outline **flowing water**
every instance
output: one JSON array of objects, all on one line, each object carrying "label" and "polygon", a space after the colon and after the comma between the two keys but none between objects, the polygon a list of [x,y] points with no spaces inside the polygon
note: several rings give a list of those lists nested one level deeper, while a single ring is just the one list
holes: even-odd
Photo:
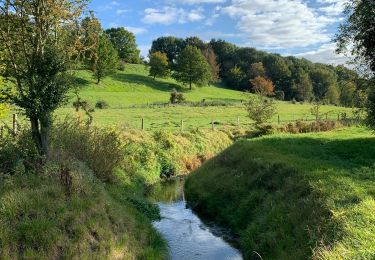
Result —
[{"label": "flowing water", "polygon": [[200,218],[190,209],[187,207],[183,192],[184,180],[181,179],[157,185],[151,190],[149,196],[150,200],[158,204],[160,208],[161,217],[161,221],[154,222],[153,225],[163,236],[168,243],[170,259],[175,260],[182,260],[186,259],[191,260],[233,260],[242,259],[241,253],[222,238],[227,235],[224,230],[213,226],[204,224]]}]

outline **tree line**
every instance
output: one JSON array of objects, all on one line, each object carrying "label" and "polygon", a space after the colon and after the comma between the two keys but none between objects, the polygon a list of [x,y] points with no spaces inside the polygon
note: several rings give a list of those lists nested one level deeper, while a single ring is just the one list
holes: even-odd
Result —
[{"label": "tree line", "polygon": [[[184,56],[185,49],[189,46],[199,50],[205,59],[210,69],[207,81],[215,82],[221,79],[228,88],[239,90],[250,90],[256,92],[260,82],[268,89],[271,83],[275,88],[270,94],[281,100],[292,100],[309,102],[314,101],[335,105],[352,106],[360,106],[363,102],[369,85],[369,81],[360,76],[357,72],[349,69],[342,65],[336,66],[311,62],[304,58],[288,57],[269,53],[248,47],[239,47],[234,44],[218,39],[213,39],[207,43],[197,37],[190,37],[185,39],[170,36],[159,38],[153,41],[150,53],[150,68],[155,69],[153,62],[161,56],[165,67],[162,74],[154,73],[154,76],[164,76],[168,74],[166,67],[172,71],[181,71],[181,55]],[[198,57],[197,53],[189,58]]]}]

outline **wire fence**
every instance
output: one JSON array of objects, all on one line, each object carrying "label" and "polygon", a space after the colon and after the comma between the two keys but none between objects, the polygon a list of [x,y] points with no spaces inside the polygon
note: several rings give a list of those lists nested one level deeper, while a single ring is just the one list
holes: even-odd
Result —
[{"label": "wire fence", "polygon": [[[248,128],[254,125],[254,122],[244,115],[240,115],[237,117],[221,115],[218,119],[212,119],[204,117],[197,118],[169,119],[155,119],[143,117],[134,118],[131,122],[122,122],[117,124],[117,127],[122,128],[127,128],[136,129],[144,131],[168,130],[175,131],[185,131],[199,129],[206,129],[218,130],[228,128]],[[292,123],[301,122],[328,121],[332,121],[339,122],[345,125],[358,124],[362,123],[365,117],[342,112],[326,112],[328,113],[323,113],[318,116],[314,116],[310,114],[279,114],[273,117],[268,123],[276,126],[280,124],[280,126]],[[7,121],[0,122],[0,138],[3,138],[5,135],[16,136],[18,132],[27,127],[25,122],[20,123],[17,114],[13,114]]]}]

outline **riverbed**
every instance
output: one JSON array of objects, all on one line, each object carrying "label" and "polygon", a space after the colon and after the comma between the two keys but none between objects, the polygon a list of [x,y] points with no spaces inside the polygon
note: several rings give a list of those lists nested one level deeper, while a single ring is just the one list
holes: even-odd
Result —
[{"label": "riverbed", "polygon": [[199,216],[188,207],[185,200],[183,191],[184,183],[184,179],[179,179],[156,185],[150,192],[149,197],[151,201],[159,205],[162,220],[153,222],[153,226],[160,232],[168,244],[169,254],[171,260],[182,260],[186,259],[193,260],[205,260],[209,259],[218,260],[241,260],[242,257],[240,252],[223,239],[226,235],[225,230],[212,225],[205,224]]}]

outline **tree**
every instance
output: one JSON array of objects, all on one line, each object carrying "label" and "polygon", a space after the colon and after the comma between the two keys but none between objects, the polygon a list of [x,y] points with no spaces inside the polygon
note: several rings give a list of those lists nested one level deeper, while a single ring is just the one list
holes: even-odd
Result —
[{"label": "tree", "polygon": [[170,64],[173,68],[174,63],[176,62],[177,58],[183,49],[184,45],[184,40],[176,37],[169,36],[167,37],[161,37],[157,39],[152,42],[152,46],[150,52],[151,53],[153,53],[159,51],[166,54],[168,58]]},{"label": "tree", "polygon": [[157,77],[165,77],[169,75],[169,69],[168,58],[165,53],[162,53],[158,51],[151,54],[150,55],[150,59],[149,63],[150,67],[150,75],[153,76],[154,80]]},{"label": "tree", "polygon": [[211,82],[215,82],[214,83],[219,81],[220,66],[219,65],[217,62],[217,57],[213,50],[210,48],[205,48],[202,52],[211,68]]},{"label": "tree", "polygon": [[51,1],[29,0],[5,0],[0,2],[0,46],[4,46],[4,54],[0,61],[6,68],[3,75],[7,80],[7,89],[4,93],[8,102],[14,104],[22,109],[31,124],[32,136],[40,155],[46,155],[48,151],[48,133],[50,129],[52,113],[66,100],[67,93],[73,86],[69,76],[69,70],[73,65],[82,50],[82,36],[80,28],[77,28],[87,3],[85,0],[69,0]]},{"label": "tree", "polygon": [[291,72],[287,64],[283,58],[279,56],[275,55],[268,55],[263,59],[263,63],[266,69],[267,75],[267,76],[275,85],[277,90],[283,90],[287,99],[291,99],[292,98],[291,81]]},{"label": "tree", "polygon": [[302,70],[301,69],[298,73],[297,79],[295,83],[297,94],[297,100],[302,101],[311,101],[313,98],[313,87],[312,82],[308,74]]},{"label": "tree", "polygon": [[103,78],[110,75],[115,73],[118,63],[118,56],[117,52],[111,43],[106,35],[102,35],[99,41],[99,45],[96,51],[97,55],[97,59],[98,60],[94,61],[93,68],[94,76],[97,80],[97,84],[99,84],[102,78]]},{"label": "tree", "polygon": [[276,111],[276,108],[274,102],[261,96],[257,95],[253,95],[249,96],[249,99],[246,104],[246,108],[248,113],[248,117],[252,120],[256,122],[255,123],[258,128],[263,124],[265,123],[273,117]]},{"label": "tree", "polygon": [[332,84],[334,85],[330,85],[325,96],[325,100],[330,104],[339,105],[340,103],[340,94],[338,88],[336,84]]},{"label": "tree", "polygon": [[310,73],[311,80],[312,78],[314,96],[315,96],[317,100],[321,100],[325,99],[328,91],[331,85],[337,85],[337,77],[335,73],[333,71],[325,69],[324,67],[319,67]]},{"label": "tree", "polygon": [[257,94],[264,96],[273,96],[274,94],[274,90],[275,88],[272,82],[273,81],[271,81],[260,76],[258,76],[254,79],[250,80],[252,87],[253,91]]},{"label": "tree", "polygon": [[140,63],[140,51],[137,46],[136,41],[136,39],[133,33],[126,30],[126,29],[122,27],[120,28],[115,28],[107,29],[105,32],[107,35],[112,44],[118,53],[119,58],[123,61],[129,63]]},{"label": "tree", "polygon": [[266,71],[264,67],[262,62],[256,62],[258,63],[253,63],[250,65],[250,69],[249,73],[250,79],[255,79],[257,77],[261,77],[265,78],[266,76]]},{"label": "tree", "polygon": [[[8,104],[1,102],[2,99],[4,99],[4,95],[3,97],[0,92],[0,119],[6,116],[9,111],[9,107]],[[3,85],[2,81],[2,78],[0,75],[0,90],[3,88],[2,83]]]},{"label": "tree", "polygon": [[352,107],[354,104],[355,98],[355,94],[357,89],[355,84],[351,81],[341,81],[340,83],[339,81],[340,95],[340,103],[345,106],[350,107]]},{"label": "tree", "polygon": [[345,11],[346,21],[340,26],[339,33],[336,37],[336,40],[338,47],[337,51],[341,53],[346,53],[350,52],[359,61],[371,69],[374,74],[375,70],[375,2],[372,0],[353,0],[348,3]]},{"label": "tree", "polygon": [[192,84],[195,84],[199,86],[202,86],[208,83],[211,78],[212,78],[210,66],[203,55],[199,49],[193,46],[187,46],[181,53],[178,57],[176,65],[176,70],[174,74],[174,78],[178,81],[182,82],[189,85],[190,91],[192,88]]},{"label": "tree", "polygon": [[184,47],[189,46],[194,46],[201,50],[202,51],[206,49],[207,48],[207,44],[202,41],[199,37],[187,37],[183,42]]},{"label": "tree", "polygon": [[93,12],[90,12],[90,16],[85,18],[81,21],[82,35],[82,39],[81,41],[83,46],[85,46],[85,50],[82,54],[81,61],[92,70],[95,69],[91,66],[93,66],[98,58],[97,55],[97,49],[99,45],[100,39],[101,34],[102,36],[103,30],[100,21],[96,18]]},{"label": "tree", "polygon": [[226,84],[232,88],[237,89],[241,89],[244,81],[246,80],[246,75],[239,67],[235,66],[236,67],[231,68],[227,74],[226,77],[225,82],[226,80]]}]

